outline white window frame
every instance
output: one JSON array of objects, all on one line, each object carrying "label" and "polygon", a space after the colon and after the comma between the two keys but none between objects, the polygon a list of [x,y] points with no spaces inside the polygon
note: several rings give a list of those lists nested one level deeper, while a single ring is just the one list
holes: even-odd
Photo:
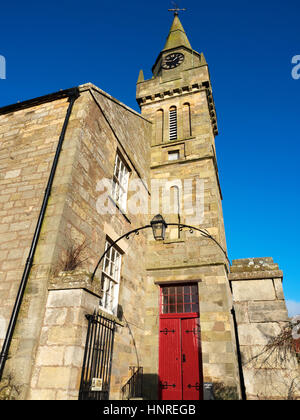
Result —
[{"label": "white window frame", "polygon": [[[116,247],[111,247],[105,255],[102,268],[101,283],[101,291],[100,308],[112,314],[117,314],[118,303],[119,293],[120,275],[121,265],[121,254]],[[107,238],[105,246],[105,251],[111,246],[112,242]]]},{"label": "white window frame", "polygon": [[128,184],[130,171],[128,167],[118,152],[116,156],[114,168],[113,182],[112,191],[112,197],[115,202],[120,206],[121,210],[126,211],[127,203]]}]

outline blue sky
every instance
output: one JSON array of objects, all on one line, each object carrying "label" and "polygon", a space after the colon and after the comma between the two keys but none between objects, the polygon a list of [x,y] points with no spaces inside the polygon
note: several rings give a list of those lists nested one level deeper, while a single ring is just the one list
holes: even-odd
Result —
[{"label": "blue sky", "polygon": [[[292,78],[292,57],[300,54],[299,1],[281,1],[235,0],[207,2],[183,0],[178,4],[188,9],[180,18],[193,48],[204,53],[209,65],[218,117],[219,135],[216,140],[227,241],[230,258],[272,256],[284,272],[284,290],[286,298],[290,302],[291,315],[300,311],[299,262],[299,157],[300,81]],[[73,0],[54,1],[50,2],[20,1],[2,3],[0,14],[0,53],[6,60],[7,78],[0,81],[0,106],[6,105],[88,82],[93,83],[136,110],[135,86],[139,71],[142,67],[146,78],[151,78],[151,68],[164,44],[172,21],[172,14],[166,10],[172,6],[170,1],[153,0],[147,3],[134,0],[129,2],[92,0],[81,1]]]}]

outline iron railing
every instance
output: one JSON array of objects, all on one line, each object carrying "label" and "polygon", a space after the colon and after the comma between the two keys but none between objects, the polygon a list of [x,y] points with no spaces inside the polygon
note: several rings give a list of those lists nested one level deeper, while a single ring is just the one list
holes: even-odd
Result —
[{"label": "iron railing", "polygon": [[88,322],[88,328],[83,363],[81,379],[79,395],[79,400],[109,400],[109,394],[112,358],[115,327],[115,322],[94,311],[93,315],[86,315]]},{"label": "iron railing", "polygon": [[133,398],[142,398],[143,386],[143,367],[130,367],[130,369],[132,373],[132,375],[125,385],[122,387],[121,392],[122,396],[122,400],[129,400]]}]

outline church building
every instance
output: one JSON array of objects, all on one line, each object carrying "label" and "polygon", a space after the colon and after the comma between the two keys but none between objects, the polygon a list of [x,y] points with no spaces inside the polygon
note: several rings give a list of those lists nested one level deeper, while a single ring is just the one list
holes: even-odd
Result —
[{"label": "church building", "polygon": [[241,259],[230,262],[228,258],[222,209],[222,191],[219,177],[215,139],[219,132],[208,65],[203,54],[193,50],[176,10],[167,39],[152,68],[153,77],[146,81],[141,70],[137,81],[136,98],[140,108],[140,114],[90,83],[0,108],[0,399],[38,400],[120,400],[286,399],[297,382],[298,364],[292,354],[280,364],[266,353],[272,340],[289,323],[282,285],[283,273],[271,257]]}]

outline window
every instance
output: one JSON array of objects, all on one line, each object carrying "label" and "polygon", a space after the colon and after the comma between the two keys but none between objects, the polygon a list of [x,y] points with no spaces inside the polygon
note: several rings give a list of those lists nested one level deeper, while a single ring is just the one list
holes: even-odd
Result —
[{"label": "window", "polygon": [[176,107],[171,107],[169,111],[169,139],[172,140],[176,140],[177,138],[177,111]]},{"label": "window", "polygon": [[[101,292],[100,307],[101,307],[111,313],[116,313],[117,309],[118,301],[119,283],[120,279],[121,255],[115,247],[111,247],[105,256],[103,264],[101,282]],[[111,242],[107,239],[105,246],[105,251],[111,246]]]},{"label": "window", "polygon": [[126,209],[127,196],[128,188],[129,170],[120,155],[117,152],[115,163],[113,181],[113,185],[112,194],[113,198],[117,204],[121,207],[121,209],[125,211]]},{"label": "window", "polygon": [[199,312],[198,288],[197,284],[187,284],[189,285],[171,286],[161,286],[161,314],[176,313],[184,313]]},{"label": "window", "polygon": [[169,161],[178,160],[180,156],[179,155],[179,150],[174,150],[176,151],[172,151],[168,152],[168,159]]}]

